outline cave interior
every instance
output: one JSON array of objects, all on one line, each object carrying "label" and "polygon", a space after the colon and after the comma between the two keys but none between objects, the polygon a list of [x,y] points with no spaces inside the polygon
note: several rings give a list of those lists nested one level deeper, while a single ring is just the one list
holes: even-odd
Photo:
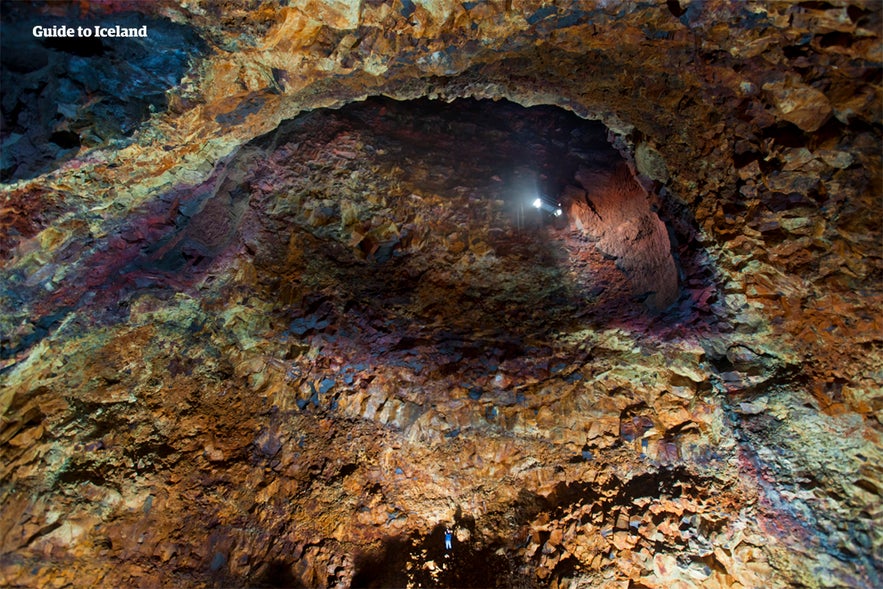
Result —
[{"label": "cave interior", "polygon": [[[579,0],[575,2],[414,0],[194,1],[3,2],[0,26],[0,585],[22,587],[536,587],[575,588],[874,587],[883,583],[883,218],[881,5],[876,1]],[[72,38],[34,32],[71,25],[147,30],[147,36]]]}]

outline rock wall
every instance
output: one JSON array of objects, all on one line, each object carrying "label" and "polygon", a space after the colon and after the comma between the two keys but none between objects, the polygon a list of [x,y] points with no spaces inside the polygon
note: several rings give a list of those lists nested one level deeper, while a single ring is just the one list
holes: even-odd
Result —
[{"label": "rock wall", "polygon": [[[776,2],[586,0],[568,3],[308,0],[301,2],[79,2],[3,12],[3,33],[35,19],[156,19],[193,32],[190,67],[148,117],[133,112],[131,140],[100,132],[3,184],[0,209],[0,583],[10,586],[233,586],[874,587],[881,577],[881,299],[881,8],[875,0]],[[666,310],[653,313],[634,306],[623,267],[580,240],[575,220],[590,220],[591,188],[567,176],[570,227],[549,227],[543,242],[508,229],[481,161],[443,139],[475,133],[439,124],[388,140],[367,133],[343,106],[373,96],[446,100],[466,97],[555,106],[605,124],[659,237],[664,223],[679,283],[674,294],[666,260]],[[101,107],[74,99],[76,118],[58,93],[60,116],[32,136],[100,128]],[[28,104],[40,70],[18,67],[12,92],[4,76],[3,125]],[[409,146],[427,137],[452,159],[417,157]],[[4,160],[28,161],[22,135],[13,142],[4,134]],[[43,45],[49,68],[72,61],[67,47]],[[455,526],[453,550],[444,551],[444,525]]]}]

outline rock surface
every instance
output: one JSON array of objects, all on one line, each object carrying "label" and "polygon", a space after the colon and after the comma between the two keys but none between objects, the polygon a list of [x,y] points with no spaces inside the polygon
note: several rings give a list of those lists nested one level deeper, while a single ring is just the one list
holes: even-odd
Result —
[{"label": "rock surface", "polygon": [[[4,586],[273,587],[876,587],[883,576],[883,443],[881,160],[881,7],[877,1],[776,2],[584,0],[555,6],[536,0],[493,2],[311,0],[307,2],[71,2],[3,12],[3,32],[34,19],[149,19],[192,36],[175,63],[189,63],[149,117],[133,111],[130,140],[97,131],[70,152],[54,151],[20,174],[5,162],[30,162],[26,144],[65,129],[100,129],[105,106],[128,103],[127,93],[92,103],[54,91],[58,105],[33,96],[39,58],[17,66],[4,45],[4,170],[0,215],[0,582]],[[38,128],[21,118],[25,107],[62,117]],[[42,44],[50,69],[76,60]],[[9,140],[11,119],[33,133]],[[452,550],[444,550],[445,524],[456,530]]]}]

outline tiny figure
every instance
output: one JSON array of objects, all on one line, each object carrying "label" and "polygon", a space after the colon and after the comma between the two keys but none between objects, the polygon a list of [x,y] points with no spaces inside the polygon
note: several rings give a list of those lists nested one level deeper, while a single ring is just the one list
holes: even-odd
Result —
[{"label": "tiny figure", "polygon": [[450,527],[447,527],[445,531],[445,550],[452,550],[452,539],[453,533]]}]

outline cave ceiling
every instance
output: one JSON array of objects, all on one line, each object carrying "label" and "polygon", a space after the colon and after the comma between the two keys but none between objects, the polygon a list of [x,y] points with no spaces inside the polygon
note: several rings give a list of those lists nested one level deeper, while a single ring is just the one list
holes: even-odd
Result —
[{"label": "cave ceiling", "polygon": [[[674,0],[478,0],[122,1],[6,3],[0,7],[0,82],[0,585],[30,587],[875,587],[883,584],[883,242],[881,80],[883,8],[877,0],[776,1]],[[133,35],[84,39],[35,34],[77,25]]]}]

